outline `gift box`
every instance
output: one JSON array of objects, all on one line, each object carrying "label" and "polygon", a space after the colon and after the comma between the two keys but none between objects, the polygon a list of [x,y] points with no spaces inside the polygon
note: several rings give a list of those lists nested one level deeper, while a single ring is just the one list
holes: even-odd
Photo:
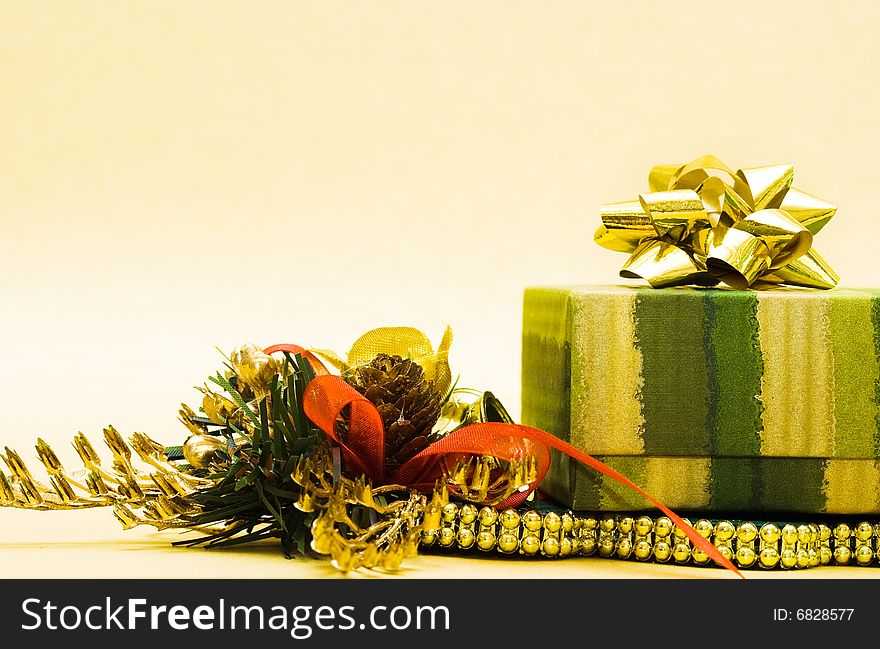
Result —
[{"label": "gift box", "polygon": [[[761,291],[683,287],[661,289],[614,286],[530,288],[525,292],[522,369],[522,423],[543,429],[606,462],[671,507],[697,511],[774,511],[880,514],[880,290],[812,290],[776,287]],[[591,470],[556,454],[542,489],[573,508],[607,510],[648,508],[645,501]]]}]

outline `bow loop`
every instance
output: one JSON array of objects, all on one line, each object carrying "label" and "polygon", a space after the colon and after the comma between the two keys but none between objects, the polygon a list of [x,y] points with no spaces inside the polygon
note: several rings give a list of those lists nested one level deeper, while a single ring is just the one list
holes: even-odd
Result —
[{"label": "bow loop", "polygon": [[748,202],[749,206],[754,212],[767,208],[775,208],[780,206],[785,195],[791,187],[793,179],[793,165],[776,165],[738,170],[737,177],[742,181],[738,191]]},{"label": "bow loop", "polygon": [[704,229],[710,225],[709,219],[699,195],[692,190],[673,190],[639,195],[639,199],[642,209],[647,214],[658,237],[662,240],[675,245],[685,241],[696,229]]}]

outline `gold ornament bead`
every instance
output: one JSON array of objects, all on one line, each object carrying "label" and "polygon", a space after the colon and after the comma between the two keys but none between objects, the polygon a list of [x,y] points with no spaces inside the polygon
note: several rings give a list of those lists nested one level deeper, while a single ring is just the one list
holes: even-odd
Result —
[{"label": "gold ornament bead", "polygon": [[650,558],[652,552],[652,548],[651,544],[643,540],[636,543],[634,548],[633,553],[636,559],[644,561]]},{"label": "gold ornament bead", "polygon": [[652,519],[646,516],[641,516],[643,517],[639,517],[635,523],[635,529],[636,533],[640,536],[646,536],[651,533],[654,529],[654,525]]},{"label": "gold ornament bead", "polygon": [[830,540],[832,534],[832,530],[828,526],[820,523],[818,527],[819,531],[819,540],[824,541]]},{"label": "gold ornament bead", "polygon": [[768,544],[775,544],[779,539],[781,535],[781,532],[778,526],[773,523],[765,523],[760,530],[760,536],[761,540]]},{"label": "gold ornament bead", "polygon": [[438,544],[443,547],[448,547],[452,546],[455,541],[456,535],[454,529],[451,527],[443,527],[440,531],[438,540]]},{"label": "gold ornament bead", "polygon": [[624,534],[629,534],[632,530],[634,525],[634,521],[632,517],[621,517],[618,522],[617,527],[619,533]]},{"label": "gold ornament bead", "polygon": [[490,526],[495,524],[498,519],[498,511],[493,507],[487,507],[482,507],[479,513],[479,523],[484,526]]},{"label": "gold ornament bead", "polygon": [[571,555],[574,551],[574,544],[571,539],[567,537],[563,537],[560,542],[559,557],[565,557]]},{"label": "gold ornament bead", "polygon": [[830,547],[826,546],[822,546],[819,550],[818,555],[818,563],[823,566],[830,564],[833,558],[833,553]]},{"label": "gold ornament bead", "polygon": [[275,374],[279,372],[280,368],[276,360],[262,351],[258,346],[247,344],[233,350],[229,356],[230,365],[237,376],[258,395],[266,395],[268,384]]},{"label": "gold ornament bead", "polygon": [[692,548],[692,557],[693,561],[699,565],[706,564],[709,560],[708,555],[698,548]]},{"label": "gold ornament bead", "polygon": [[705,538],[709,538],[713,531],[714,527],[711,522],[705,519],[699,519],[694,526],[694,528],[699,534]]},{"label": "gold ornament bead", "polygon": [[459,519],[462,524],[468,525],[472,523],[476,520],[478,513],[477,508],[471,504],[465,504],[461,506],[459,513]]},{"label": "gold ornament bead", "polygon": [[523,538],[520,548],[525,555],[530,556],[537,554],[541,547],[541,543],[538,537],[532,533]]},{"label": "gold ornament bead", "polygon": [[851,531],[848,525],[844,523],[841,523],[836,526],[833,531],[834,538],[839,541],[843,541],[848,539],[851,535]]},{"label": "gold ornament bead", "polygon": [[745,543],[749,543],[757,537],[758,533],[758,528],[753,522],[743,522],[737,530],[737,537],[740,542]]},{"label": "gold ornament bead", "polygon": [[599,527],[600,531],[606,532],[610,532],[614,531],[616,526],[616,520],[612,517],[606,517],[599,521]]},{"label": "gold ornament bead", "polygon": [[[688,541],[687,534],[681,529],[675,525],[673,533],[677,541],[685,542]],[[682,518],[683,522],[689,525],[692,524],[688,518]]]},{"label": "gold ornament bead", "polygon": [[556,512],[549,512],[544,517],[543,526],[549,533],[557,533],[562,527],[562,519]]},{"label": "gold ornament bead", "polygon": [[475,543],[475,534],[469,527],[463,527],[458,530],[457,539],[458,545],[463,549],[468,549]]},{"label": "gold ornament bead", "polygon": [[616,549],[617,553],[620,558],[626,559],[632,554],[633,548],[632,542],[629,539],[625,538],[617,542]]},{"label": "gold ornament bead", "polygon": [[668,561],[672,554],[672,550],[669,544],[664,541],[659,541],[654,546],[653,550],[654,558],[659,562],[664,562]]},{"label": "gold ornament bead", "polygon": [[672,521],[667,517],[664,516],[657,519],[654,528],[655,535],[659,537],[666,537],[671,534],[673,527]]},{"label": "gold ornament bead", "polygon": [[819,552],[812,547],[808,549],[808,567],[814,567],[820,565],[820,556]]},{"label": "gold ornament bead", "polygon": [[856,551],[856,560],[859,565],[865,566],[870,564],[874,558],[874,554],[872,548],[868,545],[863,545],[858,547]]},{"label": "gold ornament bead", "polygon": [[803,544],[814,542],[815,539],[813,538],[817,533],[817,529],[811,529],[811,526],[805,525],[800,525],[797,529],[797,537],[799,542]]},{"label": "gold ornament bead", "polygon": [[514,529],[518,527],[520,522],[520,517],[519,513],[512,509],[508,509],[500,513],[500,522],[502,527],[506,529]]},{"label": "gold ornament bead", "polygon": [[597,518],[592,517],[588,517],[583,520],[583,529],[588,530],[595,530],[599,526],[599,522]]},{"label": "gold ornament bead", "polygon": [[870,523],[866,522],[862,522],[857,525],[854,533],[856,538],[862,541],[866,541],[873,536],[873,528]]},{"label": "gold ornament bead", "polygon": [[766,547],[759,552],[759,562],[762,568],[774,568],[778,563],[780,558],[777,550],[772,547]]},{"label": "gold ornament bead", "polygon": [[571,532],[574,527],[574,518],[569,514],[567,513],[562,515],[561,519],[562,521],[562,528],[563,532]]},{"label": "gold ornament bead", "polygon": [[220,451],[226,447],[227,443],[223,438],[207,435],[193,435],[185,440],[183,447],[183,453],[187,462],[195,468],[206,468],[214,461]]},{"label": "gold ornament bead", "polygon": [[589,556],[597,552],[597,544],[595,539],[591,538],[585,538],[580,540],[580,554],[584,556]]},{"label": "gold ornament bead", "polygon": [[834,549],[833,554],[834,561],[839,565],[847,565],[850,561],[852,554],[851,550],[845,546],[839,546]]},{"label": "gold ornament bead", "polygon": [[558,556],[560,553],[560,542],[555,538],[549,537],[543,540],[541,547],[541,551],[545,556],[552,557]]},{"label": "gold ornament bead", "polygon": [[719,522],[715,527],[715,538],[721,541],[726,541],[732,539],[736,532],[735,526],[729,521],[724,520]]},{"label": "gold ornament bead", "polygon": [[496,539],[494,533],[487,531],[482,531],[477,536],[477,545],[480,550],[489,551],[495,547]]},{"label": "gold ornament bead", "polygon": [[781,531],[781,537],[783,542],[788,545],[794,545],[797,541],[797,527],[791,524],[786,524]]},{"label": "gold ornament bead", "polygon": [[[810,553],[807,549],[803,549],[803,548],[797,551],[797,567],[802,569],[805,568],[810,567]],[[815,553],[815,550],[812,551]]]},{"label": "gold ornament bead", "polygon": [[458,511],[458,506],[454,503],[447,503],[442,509],[442,520],[447,523],[455,521]]},{"label": "gold ornament bead", "polygon": [[736,559],[740,567],[747,568],[752,566],[755,562],[757,558],[756,552],[750,546],[741,546],[736,553]]},{"label": "gold ornament bead", "polygon": [[501,552],[509,554],[515,552],[518,548],[519,544],[517,536],[512,533],[507,532],[501,534],[498,538],[498,547]]},{"label": "gold ornament bead", "polygon": [[782,568],[786,569],[790,569],[794,568],[797,564],[797,556],[795,551],[791,549],[786,549],[781,552],[779,559],[780,564]]},{"label": "gold ornament bead", "polygon": [[690,559],[690,550],[689,546],[683,543],[678,543],[673,547],[672,554],[676,562],[680,563],[684,563]]},{"label": "gold ornament bead", "polygon": [[437,535],[436,531],[431,531],[429,532],[423,532],[421,538],[421,544],[425,546],[431,546],[437,539]]},{"label": "gold ornament bead", "polygon": [[611,556],[614,552],[615,546],[614,542],[610,539],[602,539],[598,544],[598,552],[600,556],[607,557]]},{"label": "gold ornament bead", "polygon": [[533,510],[531,510],[522,515],[522,519],[523,525],[530,531],[534,532],[539,530],[542,525],[542,518],[540,514]]}]

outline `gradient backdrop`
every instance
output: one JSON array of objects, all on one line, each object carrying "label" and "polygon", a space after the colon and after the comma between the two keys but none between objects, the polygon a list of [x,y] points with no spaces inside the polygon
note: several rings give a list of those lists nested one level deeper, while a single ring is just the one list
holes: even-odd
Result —
[{"label": "gradient backdrop", "polygon": [[624,258],[592,244],[601,202],[629,199],[647,187],[647,172],[655,162],[682,162],[711,151],[735,167],[793,161],[796,186],[838,204],[838,215],[816,243],[849,286],[880,286],[877,153],[880,148],[880,6],[873,2],[441,2],[107,1],[0,2],[0,296],[2,439],[27,454],[36,435],[56,443],[63,460],[72,456],[66,441],[77,429],[97,437],[105,424],[175,442],[185,433],[175,418],[179,401],[197,402],[193,387],[220,363],[216,347],[289,341],[344,350],[367,327],[412,323],[438,339],[446,322],[457,332],[452,361],[467,385],[491,388],[518,415],[522,289],[536,283],[612,283]]}]

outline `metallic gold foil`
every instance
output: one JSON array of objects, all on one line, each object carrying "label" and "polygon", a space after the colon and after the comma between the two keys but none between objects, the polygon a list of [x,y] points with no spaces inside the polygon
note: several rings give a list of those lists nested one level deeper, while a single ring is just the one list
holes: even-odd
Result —
[{"label": "metallic gold foil", "polygon": [[258,346],[247,344],[233,350],[229,357],[230,365],[237,376],[258,396],[266,395],[268,383],[279,371],[279,366],[276,360],[262,351]]},{"label": "metallic gold foil", "polygon": [[490,422],[513,423],[512,419],[500,401],[490,392],[467,388],[457,388],[452,390],[448,399],[443,405],[439,419],[433,428],[431,436],[432,441],[443,437],[459,427],[470,424]]},{"label": "metallic gold foil", "polygon": [[639,195],[639,200],[604,205],[601,212],[602,224],[595,234],[595,241],[603,247],[631,255],[620,272],[621,277],[646,279],[654,288],[694,284],[708,286],[722,282],[736,289],[761,288],[781,283],[820,289],[834,288],[840,278],[812,247],[813,237],[834,215],[837,208],[813,196],[792,188],[793,165],[777,165],[733,171],[714,156],[707,155],[681,166],[662,165],[654,167],[649,174],[650,192]]},{"label": "metallic gold foil", "polygon": [[452,328],[447,327],[436,352],[433,348],[431,341],[423,332],[411,327],[383,327],[368,331],[355,341],[345,360],[330,350],[316,349],[311,350],[332,365],[344,375],[355,366],[368,363],[379,354],[383,353],[411,359],[422,367],[427,380],[433,382],[435,388],[442,396],[446,396],[452,386],[452,375],[448,360],[449,351],[453,338]]},{"label": "metallic gold foil", "polygon": [[[112,426],[104,430],[104,442],[113,454],[112,466],[104,466],[90,441],[80,433],[74,439],[74,446],[83,464],[83,468],[67,471],[51,447],[41,439],[36,446],[38,456],[49,477],[48,485],[34,476],[17,453],[8,447],[0,456],[12,475],[7,475],[0,469],[0,506],[39,510],[64,510],[108,506],[113,507],[115,515],[126,528],[147,523],[161,529],[171,527],[187,527],[180,518],[196,509],[190,497],[194,492],[211,483],[170,463],[163,451],[164,447],[141,433],[136,433],[127,442]],[[149,469],[136,466],[132,461],[134,455]],[[142,510],[140,516],[132,510]]]},{"label": "metallic gold foil", "polygon": [[189,464],[195,468],[205,468],[210,466],[218,451],[226,447],[226,441],[220,437],[207,435],[192,435],[185,442],[183,446],[184,457]]}]

